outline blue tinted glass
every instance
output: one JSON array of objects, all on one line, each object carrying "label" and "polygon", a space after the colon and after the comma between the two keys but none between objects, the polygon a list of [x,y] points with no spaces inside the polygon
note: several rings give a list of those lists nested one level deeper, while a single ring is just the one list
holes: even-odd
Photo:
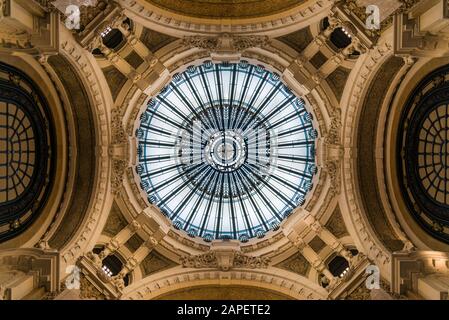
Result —
[{"label": "blue tinted glass", "polygon": [[148,195],[148,200],[159,208],[172,221],[175,228],[185,230],[190,237],[201,237],[206,241],[217,239],[238,239],[244,242],[251,238],[264,236],[267,231],[278,229],[281,222],[298,206],[303,204],[307,193],[312,187],[312,180],[315,170],[314,145],[317,133],[312,124],[312,116],[306,111],[304,100],[295,96],[277,75],[260,66],[252,65],[244,61],[238,64],[206,62],[199,66],[189,66],[185,72],[174,75],[171,83],[149,102],[146,111],[142,114],[140,126],[137,131],[139,164],[137,170],[141,180],[141,186]]}]

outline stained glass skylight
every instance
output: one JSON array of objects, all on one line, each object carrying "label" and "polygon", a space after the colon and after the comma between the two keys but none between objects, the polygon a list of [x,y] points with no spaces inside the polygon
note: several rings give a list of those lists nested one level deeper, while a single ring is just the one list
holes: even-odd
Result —
[{"label": "stained glass skylight", "polygon": [[150,100],[137,131],[139,164],[136,169],[141,178],[141,188],[147,193],[149,202],[154,204],[172,221],[175,228],[185,230],[190,237],[201,237],[206,241],[217,239],[238,239],[243,242],[255,237],[262,238],[269,230],[278,229],[282,221],[297,207],[303,204],[307,193],[312,187],[312,180],[316,170],[314,151],[317,132],[313,127],[311,114],[307,112],[304,100],[294,95],[276,73],[272,73],[261,66],[242,61],[238,64],[228,63],[217,64],[207,61],[199,66],[189,66],[186,71],[174,75],[172,81],[155,98]]}]

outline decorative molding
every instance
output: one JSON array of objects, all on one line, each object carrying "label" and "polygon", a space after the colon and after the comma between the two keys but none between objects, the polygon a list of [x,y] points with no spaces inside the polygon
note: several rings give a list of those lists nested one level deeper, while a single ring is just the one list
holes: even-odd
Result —
[{"label": "decorative molding", "polygon": [[123,183],[123,180],[126,168],[128,167],[128,161],[124,159],[112,159],[111,185],[112,191],[113,194],[117,194],[120,190]]},{"label": "decorative molding", "polygon": [[181,288],[187,288],[204,285],[222,284],[223,279],[229,284],[231,284],[255,286],[281,292],[297,299],[308,299],[319,300],[326,299],[327,293],[325,290],[304,277],[296,277],[292,278],[290,274],[283,273],[278,269],[264,269],[234,270],[231,272],[223,272],[216,270],[187,270],[183,268],[173,268],[170,273],[166,273],[156,274],[145,278],[140,281],[125,288],[121,299],[140,300],[145,300],[154,298],[163,293]]},{"label": "decorative molding", "polygon": [[217,258],[214,251],[209,251],[205,253],[193,256],[181,256],[180,261],[183,267],[188,268],[217,268],[219,267]]},{"label": "decorative molding", "polygon": [[94,234],[100,234],[102,227],[101,222],[105,220],[105,216],[101,214],[105,210],[109,211],[108,203],[113,204],[109,200],[110,196],[108,195],[110,174],[110,161],[107,150],[109,144],[110,134],[109,128],[107,100],[100,85],[101,82],[95,68],[92,64],[87,52],[77,44],[68,30],[62,29],[65,36],[63,34],[65,41],[61,44],[60,49],[61,53],[70,61],[79,72],[86,84],[86,89],[92,101],[92,107],[94,111],[95,121],[97,129],[97,149],[98,153],[97,160],[97,172],[103,173],[96,178],[92,177],[95,181],[95,196],[93,201],[90,205],[89,212],[78,232],[76,237],[63,249],[61,253],[64,263],[70,264],[75,262],[86,251],[86,246],[92,243]]},{"label": "decorative molding", "polygon": [[120,190],[123,183],[123,178],[125,173],[125,169],[128,167],[129,161],[129,143],[128,136],[124,129],[122,121],[122,111],[118,108],[114,108],[111,112],[111,144],[109,148],[109,152],[112,157],[112,164],[111,181],[112,193],[117,194]]},{"label": "decorative molding", "polygon": [[0,283],[0,299],[5,298],[5,294],[9,294],[10,290],[9,285],[17,286],[17,280],[20,275],[33,275],[34,281],[34,288],[44,287],[47,294],[59,292],[60,288],[59,279],[60,275],[59,273],[60,257],[58,252],[51,250],[45,250],[34,248],[21,248],[19,249],[8,249],[0,251],[0,266],[9,270],[13,273],[11,281],[5,280]]},{"label": "decorative molding", "polygon": [[326,136],[325,137],[325,143],[332,145],[340,145],[341,143],[341,136],[340,132],[342,127],[341,116],[341,110],[337,108],[331,110],[330,118],[331,120],[329,128]]},{"label": "decorative molding", "polygon": [[[400,55],[405,55],[409,54],[419,57],[437,57],[449,55],[449,48],[447,44],[449,39],[449,32],[446,31],[449,25],[449,3],[445,0],[439,0],[432,2],[430,6],[424,2],[420,2],[416,0],[401,1],[403,4],[399,11],[394,17],[394,53]],[[432,12],[433,24],[421,24],[421,17],[430,11]],[[435,8],[441,6],[443,10],[437,13]]]},{"label": "decorative molding", "polygon": [[128,136],[123,127],[122,120],[121,110],[117,108],[115,108],[111,110],[111,144],[120,144],[127,143],[128,141]]},{"label": "decorative molding", "polygon": [[[242,21],[238,23],[233,22],[224,24],[222,20],[198,19],[192,19],[191,17],[168,14],[167,12],[150,5],[142,0],[119,0],[120,5],[134,17],[134,19],[146,27],[158,31],[164,30],[169,34],[173,36],[197,34],[219,34],[225,32],[234,34],[251,33],[271,33],[276,34],[276,36],[291,32],[292,29],[300,29],[316,21],[317,16],[324,16],[332,6],[335,0],[307,1],[309,2],[293,12],[287,12],[284,14],[258,18],[256,22],[252,19]],[[279,30],[279,25],[285,25],[284,30]]]},{"label": "decorative molding", "polygon": [[85,275],[81,273],[80,278],[80,290],[79,297],[82,299],[86,299],[105,300],[106,296],[88,280]]},{"label": "decorative molding", "polygon": [[338,195],[341,191],[341,171],[340,173],[341,164],[340,160],[327,160],[325,163],[324,168],[327,172],[329,174],[331,183],[330,192],[332,196]]},{"label": "decorative molding", "polygon": [[231,35],[226,33],[217,37],[197,36],[187,36],[182,39],[182,45],[183,45],[189,48],[198,48],[206,50],[210,52],[241,52],[247,49],[254,47],[259,47],[261,48],[270,44],[270,39],[266,36],[257,36],[253,35],[249,36],[241,36]]},{"label": "decorative molding", "polygon": [[191,256],[183,256],[180,258],[182,266],[185,268],[218,268],[224,271],[227,271],[233,268],[248,268],[252,269],[261,268],[267,268],[270,262],[270,258],[266,257],[258,257],[246,255],[239,252],[230,251],[228,252],[218,250],[213,252],[213,250],[202,254]]},{"label": "decorative molding", "polygon": [[418,295],[418,279],[423,278],[428,275],[443,275],[447,276],[449,273],[449,252],[427,251],[418,251],[413,248],[408,248],[408,250],[404,250],[394,253],[392,257],[392,270],[391,289],[396,296],[400,297],[408,292],[413,292]]},{"label": "decorative molding", "polygon": [[345,217],[350,219],[352,225],[356,232],[356,236],[360,241],[365,252],[369,259],[375,261],[384,273],[389,273],[390,254],[386,248],[381,244],[373,234],[365,217],[358,199],[356,192],[355,164],[353,158],[355,138],[355,125],[357,109],[361,102],[364,93],[364,89],[371,75],[386,58],[392,54],[392,46],[387,41],[380,44],[376,45],[374,49],[370,50],[364,60],[360,61],[361,65],[355,78],[351,93],[347,101],[341,101],[348,106],[345,112],[344,133],[344,148],[348,149],[345,153],[344,160],[342,158],[344,175],[342,180],[346,203],[350,213]]},{"label": "decorative molding", "polygon": [[[49,54],[57,54],[59,45],[59,30],[60,24],[59,17],[59,13],[49,9],[47,1],[41,0],[35,1],[0,0],[0,50],[9,53],[19,52],[26,53],[34,56],[38,56],[44,53]],[[21,7],[18,11],[16,6]],[[27,19],[22,18],[27,15]]]}]

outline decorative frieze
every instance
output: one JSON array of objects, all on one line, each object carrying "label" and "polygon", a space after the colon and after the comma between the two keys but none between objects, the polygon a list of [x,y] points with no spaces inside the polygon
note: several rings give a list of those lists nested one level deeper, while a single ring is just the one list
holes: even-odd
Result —
[{"label": "decorative frieze", "polygon": [[330,177],[331,186],[330,187],[330,191],[333,196],[339,194],[341,190],[341,174],[340,169],[341,165],[340,160],[328,160],[325,162],[324,169],[326,170]]},{"label": "decorative frieze", "polygon": [[248,268],[252,269],[261,268],[267,268],[270,262],[269,257],[258,257],[246,255],[240,252],[230,251],[226,252],[216,250],[218,251],[210,251],[202,254],[191,256],[184,256],[180,257],[182,266],[186,268],[218,268],[224,271],[228,271],[232,268]]},{"label": "decorative frieze", "polygon": [[206,50],[210,52],[242,52],[249,48],[256,47],[263,47],[269,45],[270,42],[268,36],[237,36],[228,34],[224,34],[216,37],[204,36],[187,36],[182,39],[182,44],[187,47],[192,48],[197,48]]},{"label": "decorative frieze", "polygon": [[123,181],[125,171],[128,166],[128,161],[123,159],[112,159],[112,165],[111,182],[112,193],[116,194],[120,191]]}]

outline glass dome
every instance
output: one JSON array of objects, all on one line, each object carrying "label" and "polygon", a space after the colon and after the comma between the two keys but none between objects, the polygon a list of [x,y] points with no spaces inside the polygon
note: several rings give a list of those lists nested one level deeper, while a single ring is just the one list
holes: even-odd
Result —
[{"label": "glass dome", "polygon": [[243,61],[237,64],[225,63],[215,64],[208,61],[199,66],[189,66],[185,72],[174,75],[171,83],[149,102],[136,133],[138,140],[138,165],[136,169],[141,178],[141,188],[147,193],[149,202],[157,206],[172,221],[175,228],[185,230],[191,237],[200,236],[206,241],[217,239],[238,239],[243,242],[255,237],[261,238],[270,230],[277,230],[281,222],[297,207],[303,204],[307,193],[312,189],[312,180],[316,170],[314,151],[317,132],[313,127],[311,114],[307,112],[304,100],[295,96],[276,74],[268,71],[263,67]]}]

